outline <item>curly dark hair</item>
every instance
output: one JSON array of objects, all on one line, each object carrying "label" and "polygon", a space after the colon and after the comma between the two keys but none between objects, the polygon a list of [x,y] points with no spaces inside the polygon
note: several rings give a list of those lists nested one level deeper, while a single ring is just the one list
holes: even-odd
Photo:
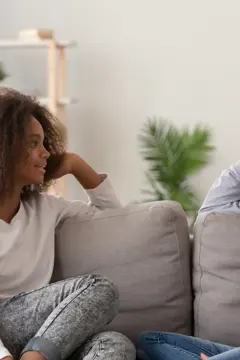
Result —
[{"label": "curly dark hair", "polygon": [[65,151],[66,145],[66,135],[65,130],[61,122],[52,115],[48,109],[40,105],[38,101],[34,98],[23,94],[15,90],[7,88],[0,88],[0,199],[4,199],[12,191],[14,184],[14,165],[23,154],[19,154],[19,140],[24,152],[24,146],[27,127],[32,117],[36,118],[42,126],[45,135],[44,144],[45,148],[50,154],[47,164],[44,184],[34,185],[34,189],[29,185],[23,187],[21,198],[28,198],[31,194],[45,191],[52,185],[51,174],[59,164],[62,155]]}]

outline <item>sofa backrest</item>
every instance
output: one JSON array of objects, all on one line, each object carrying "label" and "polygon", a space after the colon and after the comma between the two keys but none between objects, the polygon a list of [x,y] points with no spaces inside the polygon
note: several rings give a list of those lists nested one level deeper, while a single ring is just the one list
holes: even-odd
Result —
[{"label": "sofa backrest", "polygon": [[108,329],[113,329],[124,333],[134,340],[140,332],[147,330],[163,330],[191,334],[192,306],[192,298],[190,274],[190,248],[187,223],[185,215],[180,205],[173,202],[162,201],[149,204],[134,205],[121,209],[105,211],[97,213],[93,216],[87,216],[81,219],[77,218],[65,221],[60,228],[56,240],[56,258],[55,271],[53,281],[88,273],[96,273],[109,277],[118,287],[120,294],[120,312]]},{"label": "sofa backrest", "polygon": [[223,213],[203,213],[198,216],[195,226],[195,231],[193,253],[193,287],[195,296],[194,305],[194,313],[195,335],[207,339],[231,345],[239,346],[240,340],[240,216]]}]

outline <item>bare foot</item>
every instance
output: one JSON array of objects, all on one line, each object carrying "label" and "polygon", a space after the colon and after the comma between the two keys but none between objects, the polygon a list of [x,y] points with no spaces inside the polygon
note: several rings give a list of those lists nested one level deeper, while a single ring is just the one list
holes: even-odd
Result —
[{"label": "bare foot", "polygon": [[35,351],[28,351],[24,353],[20,359],[21,360],[46,360],[44,356],[39,352]]}]

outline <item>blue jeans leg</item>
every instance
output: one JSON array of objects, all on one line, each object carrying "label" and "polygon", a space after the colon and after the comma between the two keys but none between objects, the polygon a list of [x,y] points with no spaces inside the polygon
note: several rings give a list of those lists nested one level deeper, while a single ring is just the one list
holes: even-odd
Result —
[{"label": "blue jeans leg", "polygon": [[[200,354],[203,353],[212,358],[212,360],[240,360],[240,349],[215,343],[197,338],[178,334],[162,332],[147,332],[140,335],[138,343],[138,356],[144,360],[187,360],[200,359]],[[238,351],[236,356],[236,350]],[[220,353],[222,357],[219,357]]]}]

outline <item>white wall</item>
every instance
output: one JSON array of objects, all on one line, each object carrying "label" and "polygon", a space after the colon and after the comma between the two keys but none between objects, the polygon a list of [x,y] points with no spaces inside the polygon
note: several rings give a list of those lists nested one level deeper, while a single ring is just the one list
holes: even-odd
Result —
[{"label": "white wall", "polygon": [[[80,103],[69,108],[69,137],[71,149],[78,152],[84,157],[99,171],[104,170],[109,173],[121,198],[124,203],[141,199],[140,190],[143,183],[143,165],[138,152],[137,135],[146,117],[154,115],[167,117],[180,125],[203,121],[214,129],[214,144],[218,147],[213,163],[194,180],[200,194],[203,197],[212,181],[223,167],[238,159],[240,120],[240,48],[239,44],[240,24],[240,0],[120,0],[70,0],[61,2],[56,0],[9,0],[0,2],[0,37],[15,37],[19,30],[31,27],[44,27],[53,28],[58,38],[65,39],[76,39],[79,45],[77,49],[69,50],[69,92],[80,97]],[[7,51],[0,50],[0,57],[5,63],[14,83],[20,87],[35,88],[44,91],[45,82],[44,71],[45,59],[43,50]],[[82,197],[82,193],[75,181],[70,180],[68,190],[70,198]]]}]

